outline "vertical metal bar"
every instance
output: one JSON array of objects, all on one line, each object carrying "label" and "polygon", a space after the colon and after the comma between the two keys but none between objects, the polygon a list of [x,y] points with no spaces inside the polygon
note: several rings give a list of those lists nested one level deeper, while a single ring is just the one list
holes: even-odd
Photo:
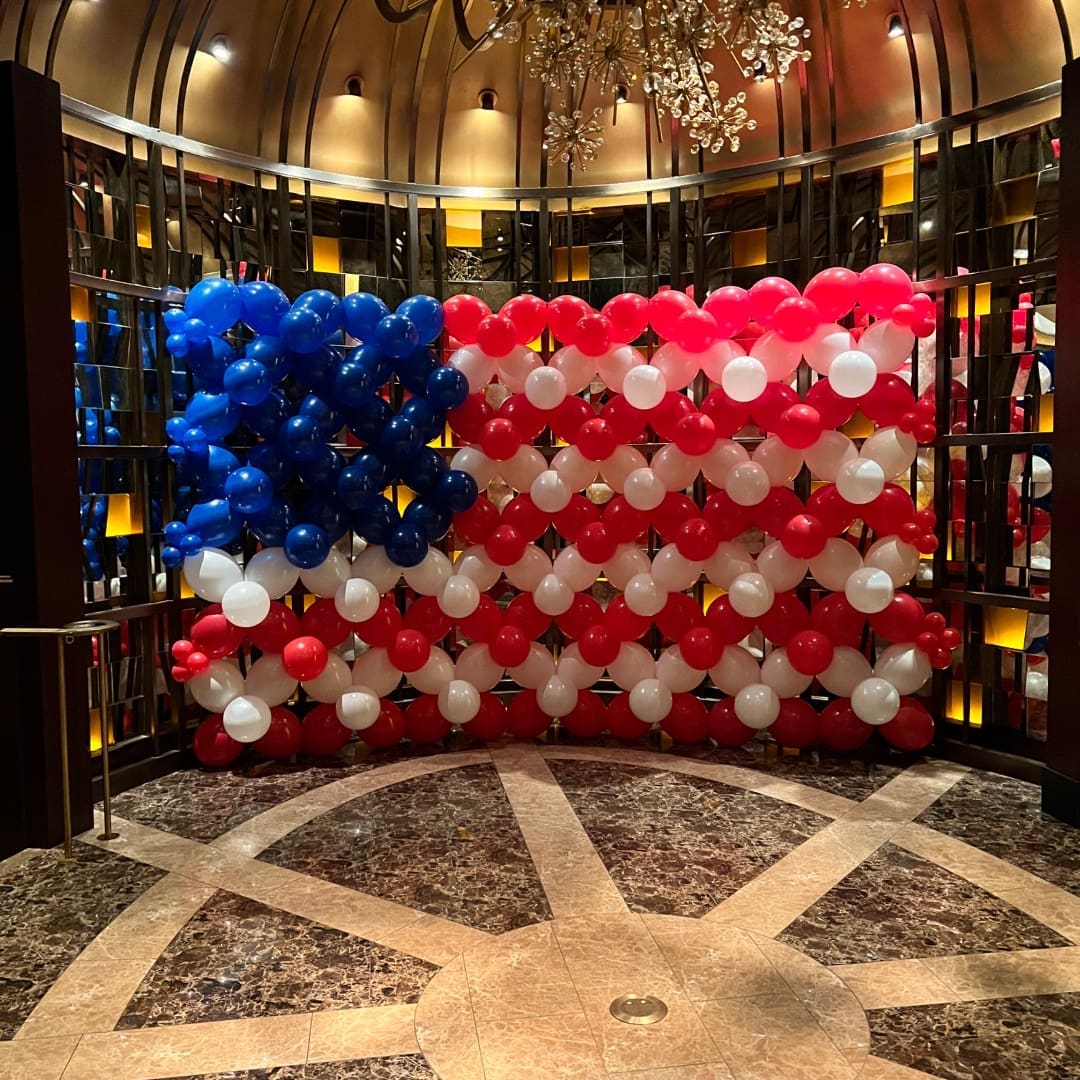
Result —
[{"label": "vertical metal bar", "polygon": [[105,629],[97,634],[98,652],[99,701],[99,713],[101,737],[102,763],[102,784],[104,815],[104,831],[97,839],[105,841],[114,839],[119,835],[112,830],[111,819],[111,796],[109,750],[108,695],[107,636]]},{"label": "vertical metal bar", "polygon": [[407,197],[407,263],[408,295],[414,295],[419,292],[419,229],[418,196],[410,193]]},{"label": "vertical metal bar", "polygon": [[65,636],[56,636],[57,662],[57,677],[59,700],[61,778],[64,830],[64,855],[67,860],[73,858],[72,837],[72,818],[70,784],[66,677],[65,666]]}]

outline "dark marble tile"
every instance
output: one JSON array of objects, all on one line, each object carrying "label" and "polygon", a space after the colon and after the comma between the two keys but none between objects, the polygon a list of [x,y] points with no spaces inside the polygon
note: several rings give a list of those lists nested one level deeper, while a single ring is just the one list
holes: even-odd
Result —
[{"label": "dark marble tile", "polygon": [[1065,946],[1071,943],[1010,905],[935,864],[887,843],[782,932],[777,938],[828,965],[971,953]]},{"label": "dark marble tile", "polygon": [[160,870],[84,844],[75,844],[73,860],[64,860],[59,850],[44,851],[27,859],[0,876],[0,1039],[10,1039],[50,987],[79,953],[117,916],[165,874]]},{"label": "dark marble tile", "polygon": [[219,891],[192,917],[159,958],[136,991],[116,1027],[121,1029],[279,1015],[290,1013],[416,1002],[437,968],[427,962],[225,891]]},{"label": "dark marble tile", "polygon": [[278,1067],[263,1069],[206,1074],[177,1078],[177,1080],[437,1080],[437,1076],[421,1055],[401,1055],[396,1056]]},{"label": "dark marble tile", "polygon": [[869,1016],[872,1054],[947,1080],[1063,1080],[1080,1077],[1080,994],[1074,993],[870,1011]]},{"label": "dark marble tile", "polygon": [[969,775],[948,791],[918,818],[918,822],[957,838],[1018,866],[1080,896],[1080,832],[1040,812],[1041,789],[1036,785],[991,773],[977,772]]},{"label": "dark marble tile", "polygon": [[628,905],[635,911],[692,916],[702,915],[828,823],[823,816],[770,798],[701,779],[628,765],[551,759],[549,765]]},{"label": "dark marble tile", "polygon": [[261,859],[497,934],[551,917],[549,905],[494,766],[484,764],[460,768],[407,781],[364,795],[297,829],[261,854]]}]

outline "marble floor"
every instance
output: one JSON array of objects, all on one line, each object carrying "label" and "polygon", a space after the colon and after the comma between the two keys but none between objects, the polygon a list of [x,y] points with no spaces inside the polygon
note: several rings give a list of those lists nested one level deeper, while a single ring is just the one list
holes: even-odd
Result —
[{"label": "marble floor", "polygon": [[[24,853],[0,866],[0,1077],[35,1080],[149,1080],[153,1078],[530,1080],[534,1078],[655,1080],[1056,1080],[1080,1077],[1080,846],[1076,832],[1041,815],[1033,786],[931,759],[906,768],[712,749],[509,743],[495,747],[401,750],[303,768],[274,766],[251,772],[182,772],[125,793],[115,801],[115,841],[80,836],[72,862],[53,851]],[[667,1014],[653,1025],[623,1024],[609,1008],[624,993],[659,998]]]}]

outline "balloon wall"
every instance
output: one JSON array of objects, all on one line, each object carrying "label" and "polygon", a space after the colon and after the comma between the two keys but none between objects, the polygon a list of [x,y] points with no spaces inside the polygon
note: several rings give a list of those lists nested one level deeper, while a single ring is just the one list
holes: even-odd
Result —
[{"label": "balloon wall", "polygon": [[[916,339],[934,333],[934,304],[896,267],[881,263],[861,272],[828,268],[801,291],[780,277],[714,291],[700,305],[682,291],[617,295],[598,312],[573,295],[513,297],[496,314],[474,296],[408,298],[393,313],[375,296],[310,291],[292,303],[271,283],[204,279],[166,318],[169,352],[188,363],[195,389],[184,412],[168,423],[181,514],[167,525],[164,558],[206,604],[174,651],[173,675],[210,714],[196,733],[195,752],[207,764],[225,764],[250,743],[271,756],[336,752],[355,732],[372,746],[439,739],[455,726],[480,739],[538,736],[556,721],[573,734],[636,738],[658,725],[675,740],[740,745],[764,729],[786,746],[854,749],[878,731],[897,748],[920,749],[933,738],[933,719],[916,695],[936,668],[948,668],[960,635],[905,589],[938,544],[934,514],[912,502],[917,449],[935,439],[934,405],[910,389]],[[403,711],[393,700],[404,685],[415,695]],[[520,689],[497,697],[507,677]]]}]

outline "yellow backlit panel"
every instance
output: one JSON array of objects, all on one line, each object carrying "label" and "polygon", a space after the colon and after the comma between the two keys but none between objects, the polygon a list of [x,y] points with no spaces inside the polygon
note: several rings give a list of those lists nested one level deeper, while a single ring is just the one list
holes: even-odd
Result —
[{"label": "yellow backlit panel", "polygon": [[87,322],[91,319],[88,290],[79,286],[70,286],[70,294],[71,316],[73,320]]},{"label": "yellow backlit panel", "polygon": [[333,237],[327,237],[313,236],[312,241],[312,255],[313,271],[321,273],[341,273],[341,258],[340,239]]},{"label": "yellow backlit panel", "polygon": [[[577,246],[573,249],[573,281],[586,280],[590,277],[589,264],[589,248],[585,246]],[[568,271],[568,249],[564,247],[554,249],[554,282],[565,282],[571,280]]]},{"label": "yellow backlit panel", "polygon": [[1048,393],[1041,396],[1039,400],[1038,427],[1038,431],[1043,432],[1053,432],[1054,428],[1054,393]]},{"label": "yellow backlit panel", "polygon": [[984,618],[984,640],[986,644],[1009,649],[1021,650],[1024,648],[1027,625],[1027,612],[1021,609],[991,606],[985,609]]},{"label": "yellow backlit panel", "polygon": [[[964,684],[960,681],[952,681],[949,685],[946,712],[946,719],[953,722],[960,723],[964,722]],[[970,688],[970,704],[966,718],[971,727],[981,727],[982,719],[982,687],[974,683]]]},{"label": "yellow backlit panel", "polygon": [[732,233],[733,265],[738,267],[764,265],[767,261],[767,232],[765,228]]},{"label": "yellow backlit panel", "polygon": [[137,246],[141,248],[152,248],[152,241],[150,215],[150,206],[142,204],[136,204],[135,208],[136,218]]},{"label": "yellow backlit panel", "polygon": [[874,424],[864,415],[862,411],[857,409],[851,419],[841,429],[843,433],[852,439],[869,437],[875,430]]},{"label": "yellow backlit panel", "polygon": [[887,164],[883,167],[882,208],[912,203],[914,195],[914,162],[912,157]]},{"label": "yellow backlit panel", "polygon": [[141,533],[143,528],[141,508],[137,500],[128,494],[112,494],[107,497],[108,501],[106,532],[107,537],[121,536]]},{"label": "yellow backlit panel", "polygon": [[446,210],[446,247],[477,248],[482,247],[482,210]]}]

